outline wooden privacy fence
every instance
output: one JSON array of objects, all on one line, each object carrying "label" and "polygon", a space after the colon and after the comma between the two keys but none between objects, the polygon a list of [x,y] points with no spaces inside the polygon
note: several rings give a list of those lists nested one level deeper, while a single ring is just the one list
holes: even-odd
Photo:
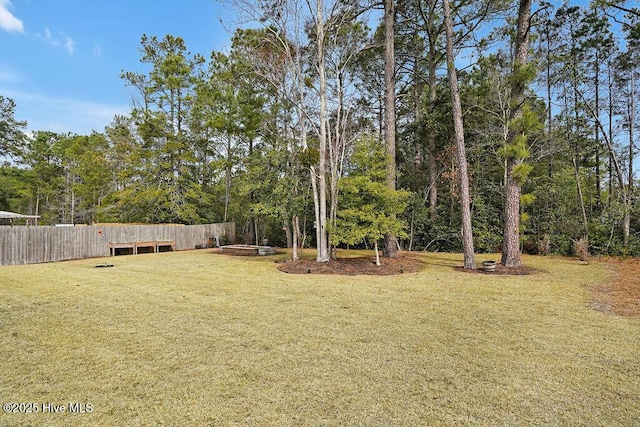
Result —
[{"label": "wooden privacy fence", "polygon": [[192,225],[117,225],[57,227],[53,226],[12,226],[0,226],[0,266],[22,264],[28,264],[108,256],[110,252],[110,242],[130,242],[173,241],[175,250],[193,249],[200,245],[207,245],[211,238],[223,238],[228,242],[235,243],[235,223],[222,223],[220,224]]}]

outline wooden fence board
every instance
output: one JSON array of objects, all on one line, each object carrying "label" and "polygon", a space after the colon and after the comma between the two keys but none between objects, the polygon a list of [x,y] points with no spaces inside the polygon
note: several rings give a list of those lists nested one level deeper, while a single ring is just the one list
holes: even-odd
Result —
[{"label": "wooden fence board", "polygon": [[0,226],[0,266],[22,264],[27,264],[109,256],[109,242],[175,241],[175,250],[193,249],[198,245],[206,245],[210,238],[223,237],[230,242],[235,242],[235,223],[222,223],[220,224],[192,225],[108,225],[60,227],[50,226]]}]

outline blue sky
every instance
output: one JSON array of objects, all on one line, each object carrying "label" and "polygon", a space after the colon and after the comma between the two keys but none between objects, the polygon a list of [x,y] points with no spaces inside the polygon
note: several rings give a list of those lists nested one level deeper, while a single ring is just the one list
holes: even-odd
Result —
[{"label": "blue sky", "polygon": [[190,52],[208,56],[214,50],[223,50],[228,47],[230,36],[220,20],[220,5],[213,0],[0,0],[0,95],[14,99],[17,105],[15,118],[28,121],[28,130],[45,130],[89,134],[93,129],[102,133],[115,114],[127,114],[130,110],[130,93],[119,75],[123,71],[147,71],[140,62],[139,46],[142,34],[155,35],[161,38],[167,34],[183,37]]}]

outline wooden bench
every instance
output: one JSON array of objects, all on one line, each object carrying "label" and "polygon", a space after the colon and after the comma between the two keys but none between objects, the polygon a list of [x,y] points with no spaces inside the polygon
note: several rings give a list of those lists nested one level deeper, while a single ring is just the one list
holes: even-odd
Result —
[{"label": "wooden bench", "polygon": [[121,242],[109,242],[109,250],[111,256],[115,256],[117,251],[125,249],[133,255],[140,253],[139,249],[144,248],[146,249],[145,253],[156,253],[162,251],[175,251],[175,240],[156,240],[152,241]]},{"label": "wooden bench", "polygon": [[157,242],[155,241],[136,241],[135,243],[134,254],[136,254],[140,253],[140,248],[145,248],[148,249],[142,253],[153,253],[157,252]]},{"label": "wooden bench", "polygon": [[162,247],[164,250],[162,251],[175,251],[175,240],[159,240],[161,241],[156,241],[156,252],[160,252]]},{"label": "wooden bench", "polygon": [[109,242],[109,246],[110,254],[111,256],[115,256],[118,249],[131,249],[131,253],[134,254],[136,253],[136,249],[135,242]]}]

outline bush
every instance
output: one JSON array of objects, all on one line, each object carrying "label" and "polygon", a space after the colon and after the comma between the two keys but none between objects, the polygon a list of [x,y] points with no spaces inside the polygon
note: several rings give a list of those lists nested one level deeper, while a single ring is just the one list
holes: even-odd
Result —
[{"label": "bush", "polygon": [[566,235],[560,234],[554,234],[551,240],[551,252],[555,254],[565,255],[569,255],[575,252],[573,246],[572,239],[569,239]]},{"label": "bush", "polygon": [[541,239],[538,239],[537,244],[537,253],[540,255],[549,255],[551,252],[551,240],[549,236],[545,234]]},{"label": "bush", "polygon": [[585,262],[589,262],[591,255],[589,249],[588,239],[585,236],[577,240],[572,239],[573,245],[574,253],[581,261]]}]

